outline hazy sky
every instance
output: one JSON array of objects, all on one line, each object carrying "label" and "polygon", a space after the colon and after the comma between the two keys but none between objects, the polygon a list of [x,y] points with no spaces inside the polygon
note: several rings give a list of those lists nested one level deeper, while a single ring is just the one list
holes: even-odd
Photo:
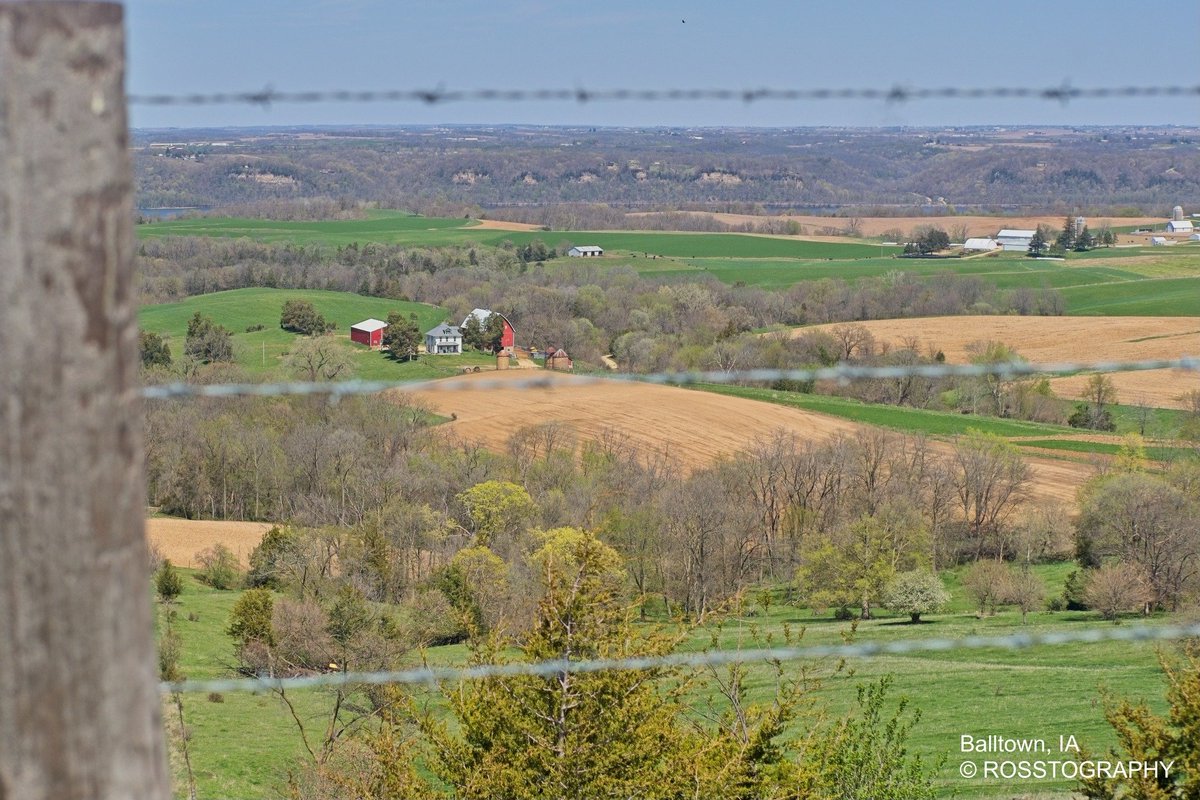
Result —
[{"label": "hazy sky", "polygon": [[[1200,3],[1190,0],[1168,3],[1056,0],[861,0],[857,2],[756,0],[523,0],[483,2],[469,0],[128,0],[130,93],[329,89],[490,88],[755,88],[1010,86],[1047,87],[1067,82],[1075,86],[1200,85]],[[578,103],[339,104],[132,109],[132,123],[138,127],[225,125],[500,123],[615,125],[956,125],[979,124],[1200,124],[1200,99],[1193,97],[1059,102],[1028,100],[762,102]]]}]

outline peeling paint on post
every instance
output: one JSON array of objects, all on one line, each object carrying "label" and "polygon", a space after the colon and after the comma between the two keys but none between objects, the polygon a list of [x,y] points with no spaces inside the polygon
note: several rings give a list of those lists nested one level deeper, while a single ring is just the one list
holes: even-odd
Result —
[{"label": "peeling paint on post", "polygon": [[141,431],[137,389],[137,334],[132,282],[131,175],[124,96],[123,12],[119,4],[94,2],[0,2],[0,800],[167,798],[169,791],[158,692],[145,550]]}]

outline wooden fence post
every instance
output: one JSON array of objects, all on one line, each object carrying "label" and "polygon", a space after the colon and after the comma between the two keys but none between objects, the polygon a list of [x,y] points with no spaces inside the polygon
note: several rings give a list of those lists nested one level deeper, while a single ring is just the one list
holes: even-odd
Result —
[{"label": "wooden fence post", "polygon": [[144,493],[137,374],[138,347],[132,280],[131,172],[124,92],[123,14],[120,4],[93,2],[0,2],[0,800],[119,800],[167,797],[169,792],[152,631],[151,598],[144,538]]}]

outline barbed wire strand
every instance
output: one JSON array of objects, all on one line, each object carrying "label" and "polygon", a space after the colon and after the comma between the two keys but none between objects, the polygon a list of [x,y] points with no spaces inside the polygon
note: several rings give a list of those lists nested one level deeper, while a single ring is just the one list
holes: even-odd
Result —
[{"label": "barbed wire strand", "polygon": [[1200,86],[1173,85],[1077,88],[1065,83],[1052,87],[953,87],[925,88],[896,85],[888,88],[827,88],[793,89],[786,88],[634,89],[623,88],[595,90],[584,88],[506,89],[453,90],[440,87],[428,89],[278,91],[269,86],[259,91],[171,94],[130,94],[126,100],[131,105],[154,106],[250,105],[266,108],[276,104],[418,102],[430,105],[460,102],[654,102],[673,101],[802,102],[844,100],[884,101],[894,103],[933,99],[1036,99],[1065,103],[1073,100],[1200,96]]},{"label": "barbed wire strand", "polygon": [[403,670],[368,672],[341,672],[286,678],[261,677],[164,682],[159,685],[162,693],[196,693],[289,690],[351,685],[418,684],[526,676],[541,677],[604,671],[638,671],[693,668],[755,662],[779,663],[821,658],[874,658],[934,652],[987,649],[1017,650],[1038,646],[1058,646],[1083,643],[1171,641],[1200,636],[1200,623],[1185,625],[1141,625],[1043,633],[1021,633],[1004,636],[976,636],[797,647],[721,650],[612,659],[576,660],[552,660],[529,663],[496,663],[457,667],[426,666]]},{"label": "barbed wire strand", "polygon": [[1002,362],[979,364],[939,364],[880,366],[839,365],[819,368],[726,370],[695,372],[617,373],[576,375],[564,381],[564,373],[546,371],[534,377],[503,379],[472,375],[469,380],[381,381],[352,380],[333,382],[298,382],[193,384],[178,382],[142,387],[142,398],[153,400],[205,397],[327,395],[333,398],[394,390],[417,391],[443,391],[486,390],[500,388],[527,389],[551,389],[609,382],[636,382],[685,386],[705,384],[728,384],[740,382],[755,382],[835,380],[841,382],[876,379],[998,376],[1008,378],[1042,374],[1065,375],[1087,372],[1103,373],[1169,369],[1200,371],[1200,357],[1186,356],[1173,359],[1050,363]]}]

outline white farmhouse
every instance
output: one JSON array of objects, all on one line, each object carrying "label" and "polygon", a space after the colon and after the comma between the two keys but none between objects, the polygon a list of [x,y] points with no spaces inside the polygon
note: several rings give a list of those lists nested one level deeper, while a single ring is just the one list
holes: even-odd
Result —
[{"label": "white farmhouse", "polygon": [[1026,252],[1036,232],[1035,230],[1017,229],[1001,229],[997,235],[996,241],[1003,251],[1013,251]]},{"label": "white farmhouse", "polygon": [[567,255],[571,257],[597,257],[603,255],[604,251],[600,246],[574,246],[568,251]]},{"label": "white farmhouse", "polygon": [[425,340],[426,352],[430,354],[461,354],[463,350],[463,341],[460,329],[456,326],[442,324],[432,329],[425,334]]}]

